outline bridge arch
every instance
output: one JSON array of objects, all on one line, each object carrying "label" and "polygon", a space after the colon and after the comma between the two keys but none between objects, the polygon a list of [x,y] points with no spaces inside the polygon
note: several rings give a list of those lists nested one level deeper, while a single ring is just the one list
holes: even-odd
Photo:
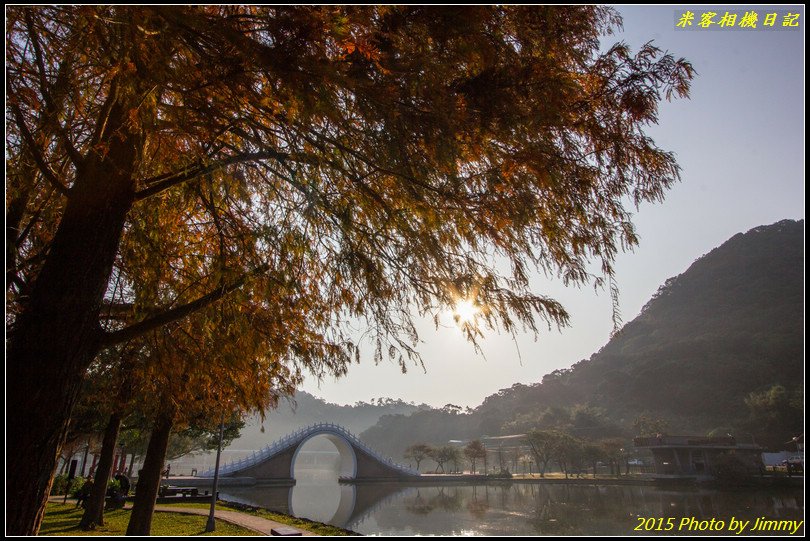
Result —
[{"label": "bridge arch", "polygon": [[313,431],[302,439],[295,449],[291,460],[289,478],[295,478],[295,467],[298,456],[301,450],[307,442],[316,437],[323,436],[334,445],[338,452],[340,457],[339,478],[352,479],[357,478],[357,457],[354,448],[348,440],[337,430],[326,427],[321,430],[317,430]]},{"label": "bridge arch", "polygon": [[[269,480],[294,480],[294,466],[301,448],[306,441],[318,435],[325,435],[337,448],[341,459],[341,470],[340,477],[345,480],[356,480],[395,479],[418,476],[418,472],[406,466],[401,465],[373,450],[345,428],[332,423],[319,423],[298,430],[278,440],[265,448],[237,461],[226,464],[220,469],[220,475],[227,477],[244,477]],[[213,469],[200,475],[204,477],[213,477]]]}]

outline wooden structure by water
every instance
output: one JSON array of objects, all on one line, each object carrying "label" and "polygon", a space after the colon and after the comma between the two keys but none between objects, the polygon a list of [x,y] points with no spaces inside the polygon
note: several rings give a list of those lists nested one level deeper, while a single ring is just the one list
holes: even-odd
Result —
[{"label": "wooden structure by water", "polygon": [[740,460],[751,473],[763,472],[762,455],[762,448],[754,443],[740,443],[732,436],[714,437],[658,435],[653,437],[638,437],[633,440],[636,448],[651,450],[654,459],[655,473],[659,475],[711,477],[720,458],[726,455],[733,455]]}]

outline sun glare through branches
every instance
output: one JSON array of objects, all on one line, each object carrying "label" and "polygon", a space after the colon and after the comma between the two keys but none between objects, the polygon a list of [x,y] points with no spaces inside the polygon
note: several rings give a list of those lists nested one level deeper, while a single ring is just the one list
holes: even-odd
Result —
[{"label": "sun glare through branches", "polygon": [[453,317],[457,324],[462,325],[474,323],[475,320],[480,311],[473,300],[467,299],[462,299],[457,302],[453,310]]}]

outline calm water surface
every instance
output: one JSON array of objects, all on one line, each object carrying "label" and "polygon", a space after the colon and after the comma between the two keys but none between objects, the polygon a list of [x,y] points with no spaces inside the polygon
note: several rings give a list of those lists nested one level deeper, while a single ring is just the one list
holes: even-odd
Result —
[{"label": "calm water surface", "polygon": [[666,489],[642,486],[584,486],[532,484],[411,486],[397,483],[374,485],[339,485],[333,472],[320,471],[296,472],[297,486],[290,488],[265,487],[259,486],[221,489],[222,498],[272,509],[353,530],[366,535],[497,535],[588,534],[615,535],[656,533],[633,531],[639,524],[639,517],[676,517],[676,523],[683,517],[694,517],[698,520],[718,519],[728,521],[732,518],[754,521],[761,516],[771,520],[802,520],[804,516],[804,498],[802,489],[770,491],[721,491],[705,489]]}]

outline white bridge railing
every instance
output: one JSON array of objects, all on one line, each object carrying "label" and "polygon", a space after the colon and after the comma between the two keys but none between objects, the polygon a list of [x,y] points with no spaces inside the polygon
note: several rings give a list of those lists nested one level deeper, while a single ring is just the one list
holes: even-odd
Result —
[{"label": "white bridge railing", "polygon": [[[390,457],[385,457],[367,445],[345,428],[333,423],[317,423],[298,430],[245,457],[237,461],[233,461],[220,466],[220,475],[230,475],[254,466],[271,459],[276,455],[297,445],[311,435],[321,433],[331,433],[339,435],[345,439],[354,447],[358,448],[386,466],[404,475],[419,475],[418,471],[393,461]],[[211,469],[200,474],[200,477],[213,477],[215,471]]]}]

